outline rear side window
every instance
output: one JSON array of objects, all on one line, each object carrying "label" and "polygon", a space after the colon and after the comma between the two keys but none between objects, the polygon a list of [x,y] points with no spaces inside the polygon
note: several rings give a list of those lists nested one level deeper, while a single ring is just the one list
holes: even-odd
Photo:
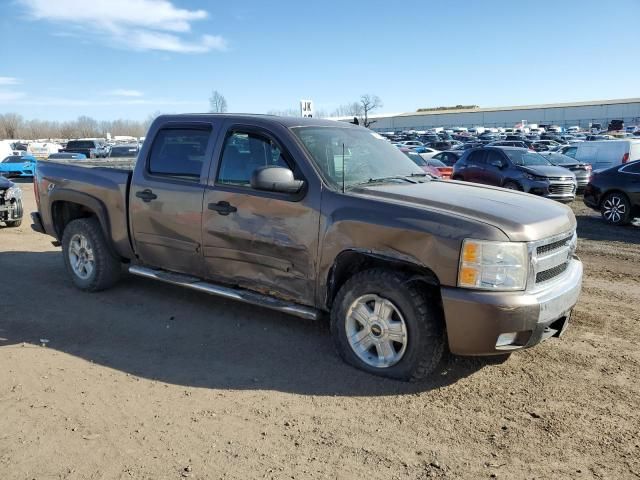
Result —
[{"label": "rear side window", "polygon": [[640,162],[625,166],[623,170],[625,173],[629,173],[640,174]]},{"label": "rear side window", "polygon": [[475,151],[470,154],[467,160],[467,163],[478,164],[480,164],[484,163],[484,151]]},{"label": "rear side window", "polygon": [[211,132],[211,128],[186,128],[164,129],[160,130],[155,138],[152,146],[148,164],[148,171],[152,174],[178,177],[188,179],[199,179],[203,165]]}]

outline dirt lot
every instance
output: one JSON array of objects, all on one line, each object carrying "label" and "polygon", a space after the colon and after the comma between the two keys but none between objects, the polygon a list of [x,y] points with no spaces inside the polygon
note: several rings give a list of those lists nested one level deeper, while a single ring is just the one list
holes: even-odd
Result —
[{"label": "dirt lot", "polygon": [[[197,479],[309,478],[370,479],[472,478],[539,479],[640,478],[640,227],[613,228],[605,225],[578,201],[573,206],[579,220],[579,253],[585,264],[584,291],[566,336],[517,354],[500,364],[451,357],[431,381],[414,386],[375,378],[342,364],[333,351],[327,328],[276,313],[129,276],[117,288],[98,294],[84,294],[72,288],[64,273],[59,249],[52,246],[49,238],[31,231],[27,221],[18,229],[0,230],[0,479],[192,478]],[[27,212],[35,208],[31,184],[23,183]]]}]

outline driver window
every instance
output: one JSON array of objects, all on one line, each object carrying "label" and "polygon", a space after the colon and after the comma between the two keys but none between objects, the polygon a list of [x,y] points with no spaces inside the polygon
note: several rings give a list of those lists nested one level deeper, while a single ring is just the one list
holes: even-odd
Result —
[{"label": "driver window", "polygon": [[500,162],[501,164],[505,164],[504,160],[501,155],[497,152],[493,151],[489,151],[488,153],[487,151],[487,158],[486,162],[489,166],[493,166],[493,162]]},{"label": "driver window", "polygon": [[275,166],[287,168],[292,168],[285,160],[283,154],[277,145],[268,137],[252,132],[235,131],[228,135],[225,141],[222,157],[216,181],[221,184],[244,186],[250,186],[250,180],[253,173],[256,169],[266,166]]}]

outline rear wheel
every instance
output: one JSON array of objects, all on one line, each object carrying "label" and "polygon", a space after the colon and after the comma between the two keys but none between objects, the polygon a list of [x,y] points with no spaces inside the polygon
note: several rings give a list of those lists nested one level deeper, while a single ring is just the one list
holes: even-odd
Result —
[{"label": "rear wheel", "polygon": [[355,274],[342,287],[336,297],[331,313],[331,331],[337,351],[346,362],[358,368],[377,375],[408,381],[419,380],[429,375],[437,366],[442,357],[444,349],[444,328],[439,310],[416,282],[410,282],[406,275],[388,270],[374,269]]},{"label": "rear wheel", "polygon": [[81,290],[92,291],[104,290],[112,286],[118,281],[121,271],[121,263],[106,243],[102,230],[96,218],[84,218],[71,221],[65,228],[62,239],[63,257],[66,268],[75,286]]},{"label": "rear wheel", "polygon": [[625,225],[631,222],[631,206],[629,200],[626,195],[620,192],[613,192],[606,195],[601,205],[601,214],[605,221],[614,225]]}]

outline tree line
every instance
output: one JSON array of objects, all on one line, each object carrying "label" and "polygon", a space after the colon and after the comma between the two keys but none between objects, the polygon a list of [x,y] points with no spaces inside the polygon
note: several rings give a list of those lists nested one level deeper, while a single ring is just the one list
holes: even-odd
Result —
[{"label": "tree line", "polygon": [[112,136],[123,135],[138,137],[145,136],[148,127],[159,112],[151,115],[146,119],[141,121],[126,119],[106,120],[100,121],[88,116],[80,116],[76,120],[66,121],[58,121],[34,119],[28,120],[16,113],[10,113],[0,114],[0,139],[26,139],[30,140],[41,139],[101,138],[106,138],[109,132]]},{"label": "tree line", "polygon": [[[100,121],[88,116],[83,115],[74,120],[63,121],[32,119],[28,120],[17,113],[10,112],[0,115],[0,139],[26,139],[30,140],[43,139],[98,138],[106,138],[108,133],[113,136],[122,135],[141,137],[145,135],[151,123],[161,112],[156,112],[145,119],[140,121],[127,119],[105,120]],[[320,110],[315,112],[316,118],[339,117],[356,117],[361,125],[369,127],[376,122],[370,119],[370,114],[383,105],[378,95],[364,94],[356,101],[341,105],[330,113]],[[227,111],[227,102],[223,95],[214,90],[210,99],[210,111],[223,113]],[[272,110],[266,113],[282,116],[300,116],[299,109],[292,108],[283,110]]]}]

